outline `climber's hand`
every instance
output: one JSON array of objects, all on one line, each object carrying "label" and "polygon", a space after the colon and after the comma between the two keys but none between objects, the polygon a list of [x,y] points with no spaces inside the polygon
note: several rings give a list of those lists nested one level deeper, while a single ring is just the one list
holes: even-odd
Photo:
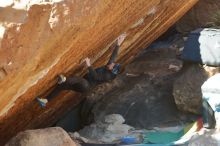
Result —
[{"label": "climber's hand", "polygon": [[85,62],[88,68],[89,67],[91,66],[90,59],[88,57],[84,59]]},{"label": "climber's hand", "polygon": [[121,44],[122,44],[126,37],[127,36],[126,33],[121,34],[117,39],[117,43],[119,47]]}]

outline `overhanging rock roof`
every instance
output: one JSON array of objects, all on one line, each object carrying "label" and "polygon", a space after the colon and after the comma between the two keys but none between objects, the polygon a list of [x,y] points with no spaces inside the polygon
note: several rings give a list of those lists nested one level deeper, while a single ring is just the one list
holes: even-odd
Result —
[{"label": "overhanging rock roof", "polygon": [[66,112],[81,100],[80,95],[69,93],[63,94],[55,100],[50,103],[46,109],[41,109],[34,100],[36,96],[48,92],[55,84],[55,78],[58,74],[63,73],[69,75],[72,73],[76,75],[81,75],[86,72],[81,63],[82,59],[89,56],[95,66],[104,64],[108,58],[110,51],[108,47],[118,36],[124,32],[128,35],[125,41],[121,46],[118,61],[123,64],[128,63],[140,50],[144,48],[163,33],[191,8],[198,0],[137,0],[76,0],[72,1],[64,0],[57,0],[54,2],[44,2],[34,3],[30,0],[25,4],[19,4],[19,2],[14,2],[14,4],[7,4],[1,6],[0,23],[1,35],[0,39],[1,43],[0,52],[0,137],[1,143],[3,143],[18,132],[26,129],[43,127],[53,124],[62,114]]}]

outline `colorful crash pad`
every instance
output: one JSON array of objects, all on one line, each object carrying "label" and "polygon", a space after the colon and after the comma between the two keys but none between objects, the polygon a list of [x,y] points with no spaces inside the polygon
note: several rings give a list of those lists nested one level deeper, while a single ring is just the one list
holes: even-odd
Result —
[{"label": "colorful crash pad", "polygon": [[197,121],[193,123],[188,125],[179,131],[175,132],[165,131],[161,131],[149,132],[144,134],[144,143],[159,144],[173,145],[175,142],[176,141],[180,140],[183,136],[187,137],[185,136],[191,135],[195,132],[199,131],[202,127],[203,125],[202,118],[201,118],[197,120]]}]

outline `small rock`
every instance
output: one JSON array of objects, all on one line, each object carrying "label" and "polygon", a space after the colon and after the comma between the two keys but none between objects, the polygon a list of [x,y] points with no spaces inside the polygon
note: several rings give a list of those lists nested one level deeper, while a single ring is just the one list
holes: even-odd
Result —
[{"label": "small rock", "polygon": [[177,72],[181,69],[182,66],[179,66],[172,64],[169,65],[169,70],[171,70]]},{"label": "small rock", "polygon": [[110,114],[112,115],[107,115],[105,118],[105,123],[112,124],[122,124],[126,121],[125,120],[121,115],[117,114]]},{"label": "small rock", "polygon": [[136,77],[140,75],[138,74],[126,73],[126,76],[129,77]]}]

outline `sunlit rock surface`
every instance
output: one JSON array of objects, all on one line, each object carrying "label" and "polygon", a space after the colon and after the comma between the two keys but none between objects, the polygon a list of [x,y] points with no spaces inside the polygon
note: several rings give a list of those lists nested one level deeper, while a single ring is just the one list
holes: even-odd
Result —
[{"label": "sunlit rock surface", "polygon": [[137,53],[148,45],[164,32],[192,7],[198,0],[137,0],[119,0],[40,0],[24,0],[20,1],[14,0],[0,1],[0,99],[0,144],[2,144],[18,132],[25,129],[45,127],[52,124],[62,115],[77,104],[81,99],[79,95],[71,93],[61,93],[57,99],[51,102],[46,109],[41,109],[34,100],[36,96],[47,93],[51,90],[56,81],[56,76],[61,73],[68,75],[72,74],[81,75],[86,72],[81,63],[83,58],[90,57],[94,66],[104,64],[108,58],[110,52],[107,48],[117,37],[125,31],[128,35],[120,50],[118,61],[125,64],[132,60]]}]

